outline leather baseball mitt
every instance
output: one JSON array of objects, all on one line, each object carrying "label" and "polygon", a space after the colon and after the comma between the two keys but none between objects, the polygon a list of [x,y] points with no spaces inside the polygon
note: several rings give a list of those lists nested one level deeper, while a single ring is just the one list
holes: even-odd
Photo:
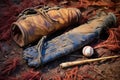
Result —
[{"label": "leather baseball mitt", "polygon": [[37,40],[42,38],[42,37],[52,33],[58,30],[65,28],[67,28],[69,25],[79,23],[81,15],[81,11],[80,13],[79,9],[73,8],[67,8],[55,7],[51,7],[46,6],[42,7],[36,7],[27,9],[22,12],[19,16],[18,20],[12,24],[12,28],[11,31],[13,40],[21,47],[22,47],[29,44],[30,43],[35,42]]}]

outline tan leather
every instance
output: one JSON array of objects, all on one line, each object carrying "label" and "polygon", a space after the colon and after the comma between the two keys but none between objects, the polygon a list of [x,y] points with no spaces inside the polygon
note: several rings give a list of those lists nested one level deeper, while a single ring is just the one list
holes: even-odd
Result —
[{"label": "tan leather", "polygon": [[11,31],[12,29],[12,35],[13,39],[18,45],[22,47],[41,38],[42,36],[50,34],[56,31],[67,27],[72,24],[75,24],[79,22],[81,16],[81,12],[78,9],[74,8],[66,8],[52,9],[45,12],[46,11],[41,12],[41,8],[37,9],[34,10],[38,13],[28,15],[22,16],[15,22],[13,23],[12,27]]}]

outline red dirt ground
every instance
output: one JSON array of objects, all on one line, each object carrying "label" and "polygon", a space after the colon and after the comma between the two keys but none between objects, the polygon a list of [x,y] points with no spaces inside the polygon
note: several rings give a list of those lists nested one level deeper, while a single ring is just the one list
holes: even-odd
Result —
[{"label": "red dirt ground", "polygon": [[[120,4],[119,0],[105,0],[102,2],[103,0],[53,0],[49,1],[41,0],[21,0],[19,4],[19,1],[20,0],[12,0],[14,1],[18,1],[18,2],[14,2],[14,4],[9,0],[1,0],[0,3],[0,80],[120,80],[120,58],[106,60],[104,61],[95,62],[87,64],[75,66],[73,67],[62,69],[59,66],[60,63],[70,61],[80,60],[89,59],[82,55],[81,49],[74,52],[69,55],[62,57],[45,65],[40,67],[41,68],[36,69],[28,67],[26,63],[22,58],[22,51],[23,49],[16,45],[14,41],[11,39],[10,34],[10,26],[13,21],[16,21],[16,16],[25,8],[38,5],[39,4],[57,5],[60,5],[68,7],[75,7],[79,8],[82,12],[86,20],[90,17],[94,15],[95,11],[92,11],[92,14],[86,14],[90,11],[86,9],[89,7],[91,7],[91,4],[92,4],[92,7],[107,8],[108,8],[107,11],[111,11],[115,13],[118,19],[118,24],[115,26],[118,27],[119,25],[120,17],[119,19],[120,13]],[[116,55],[120,55],[120,48],[114,48],[114,50],[109,50],[112,48],[97,48],[99,49],[95,49],[95,55],[90,58],[93,58],[107,56]],[[104,38],[103,42],[104,41],[108,38],[107,33],[106,36],[103,36],[102,39]],[[118,42],[118,47],[120,44],[120,42]],[[94,1],[94,3],[89,3],[93,1]]]}]

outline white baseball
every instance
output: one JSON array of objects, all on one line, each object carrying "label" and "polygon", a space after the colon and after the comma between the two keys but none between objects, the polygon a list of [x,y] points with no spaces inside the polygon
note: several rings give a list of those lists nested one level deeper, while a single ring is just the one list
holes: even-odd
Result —
[{"label": "white baseball", "polygon": [[87,57],[91,57],[94,53],[94,49],[90,46],[85,46],[82,51],[83,55]]}]

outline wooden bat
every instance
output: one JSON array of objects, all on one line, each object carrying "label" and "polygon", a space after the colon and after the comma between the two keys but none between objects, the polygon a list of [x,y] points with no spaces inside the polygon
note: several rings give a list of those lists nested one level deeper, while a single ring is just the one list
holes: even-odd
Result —
[{"label": "wooden bat", "polygon": [[87,63],[98,61],[103,60],[115,58],[120,57],[119,55],[115,55],[117,56],[111,56],[98,58],[94,59],[90,59],[78,61],[75,61],[62,63],[60,65],[61,68],[65,68],[68,67],[82,64]]}]

